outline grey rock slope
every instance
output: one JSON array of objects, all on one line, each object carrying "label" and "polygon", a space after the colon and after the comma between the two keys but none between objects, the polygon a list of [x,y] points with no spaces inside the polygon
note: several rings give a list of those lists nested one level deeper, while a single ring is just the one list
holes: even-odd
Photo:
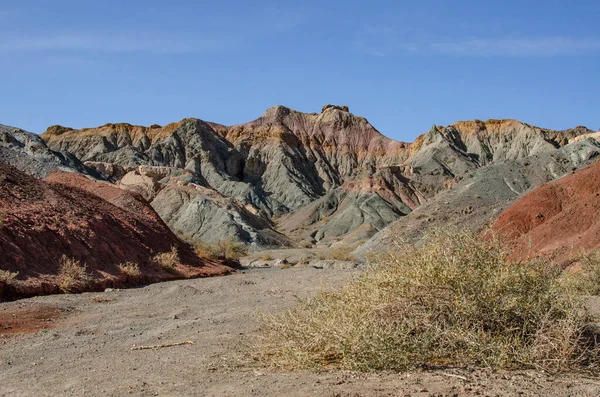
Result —
[{"label": "grey rock slope", "polygon": [[356,254],[362,256],[391,247],[395,241],[403,241],[416,244],[424,234],[436,230],[446,229],[479,231],[486,227],[525,193],[543,184],[567,175],[596,161],[600,153],[600,142],[593,138],[587,138],[567,145],[559,149],[545,151],[523,158],[507,160],[489,165],[458,179],[446,189],[406,216],[399,219],[378,233],[356,250]]},{"label": "grey rock slope", "polygon": [[[546,130],[513,120],[497,120],[461,122],[444,128],[435,126],[410,144],[394,141],[383,136],[366,119],[354,115],[345,107],[326,105],[320,113],[303,113],[281,106],[270,108],[258,120],[234,126],[225,126],[196,119],[187,119],[164,126],[141,127],[128,124],[108,124],[97,128],[78,130],[58,126],[50,127],[42,136],[52,150],[69,152],[122,187],[142,193],[172,228],[193,240],[216,241],[228,235],[257,246],[303,244],[318,245],[347,244],[364,241],[398,219],[405,217],[461,181],[475,175],[493,165],[514,163],[517,169],[527,159],[537,156],[550,156],[578,138],[583,143],[593,131],[580,127],[564,131]],[[577,158],[580,149],[573,149]]]},{"label": "grey rock slope", "polygon": [[7,126],[0,124],[0,163],[5,163],[13,166],[21,171],[38,178],[43,178],[53,171],[58,170],[83,173],[90,175],[96,178],[101,178],[100,174],[84,165],[77,157],[68,152],[61,152],[50,150],[39,136],[33,133],[22,130],[18,128]]}]

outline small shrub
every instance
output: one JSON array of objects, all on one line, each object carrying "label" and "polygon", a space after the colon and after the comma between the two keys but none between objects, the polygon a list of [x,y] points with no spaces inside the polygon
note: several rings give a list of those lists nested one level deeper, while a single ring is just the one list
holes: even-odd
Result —
[{"label": "small shrub", "polygon": [[600,295],[600,251],[584,254],[576,261],[580,264],[574,269],[569,269],[564,275],[561,281],[562,281],[565,288],[572,289],[574,293],[585,295]]},{"label": "small shrub", "polygon": [[403,254],[392,252],[380,255],[371,270],[339,291],[322,292],[282,315],[266,315],[262,321],[259,358],[279,367],[292,368],[319,368],[329,367],[363,371],[382,370],[401,370],[439,366],[505,368],[541,368],[553,371],[582,368],[595,369],[600,363],[600,349],[590,326],[591,320],[574,288],[568,287],[561,280],[561,269],[543,261],[513,263],[508,260],[508,252],[494,239],[488,241],[467,233],[445,233],[427,237],[419,247],[402,246]]},{"label": "small shrub", "polygon": [[12,272],[4,270],[0,270],[0,282],[7,283],[7,284],[11,282],[18,276],[19,272]]},{"label": "small shrub", "polygon": [[137,277],[141,275],[141,272],[137,263],[127,262],[123,264],[118,265],[121,272],[129,277]]},{"label": "small shrub", "polygon": [[293,263],[286,263],[284,264],[279,268],[283,270],[289,269],[295,266],[295,264]]},{"label": "small shrub", "polygon": [[180,262],[178,252],[176,246],[172,246],[170,251],[158,254],[152,259],[161,266],[160,267],[168,271],[173,271]]},{"label": "small shrub", "polygon": [[82,264],[77,260],[64,255],[60,258],[58,276],[59,288],[64,292],[71,292],[74,286],[78,284],[84,284],[88,282],[90,277],[86,270],[86,265]]},{"label": "small shrub", "polygon": [[228,259],[237,260],[246,255],[247,255],[248,251],[247,247],[242,243],[234,241],[231,237],[224,240],[219,241],[216,245],[219,253],[224,257]]},{"label": "small shrub", "polygon": [[264,261],[270,261],[274,259],[274,258],[271,254],[267,253],[260,255],[260,259]]},{"label": "small shrub", "polygon": [[201,242],[196,244],[195,249],[196,253],[201,257],[210,259],[223,258],[237,261],[248,253],[248,249],[245,244],[235,241],[231,237],[212,244]]},{"label": "small shrub", "polygon": [[355,260],[355,258],[353,254],[351,254],[351,249],[348,247],[337,247],[339,248],[334,248],[329,251],[328,256],[331,259],[343,261],[351,261]]},{"label": "small shrub", "polygon": [[197,255],[202,258],[209,259],[216,259],[217,257],[213,246],[209,244],[202,242],[200,242],[195,244],[194,248]]}]

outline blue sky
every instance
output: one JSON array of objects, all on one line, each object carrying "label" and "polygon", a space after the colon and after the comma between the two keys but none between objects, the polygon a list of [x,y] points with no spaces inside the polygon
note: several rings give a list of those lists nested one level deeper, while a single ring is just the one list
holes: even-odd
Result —
[{"label": "blue sky", "polygon": [[452,1],[282,1],[210,1],[104,0],[0,1],[0,123],[42,133],[48,125],[59,124],[77,128],[96,126],[111,122],[128,122],[141,125],[164,124],[190,116],[229,125],[254,120],[269,107],[279,103],[301,111],[317,112],[327,103],[348,105],[352,112],[365,117],[386,136],[409,141],[435,124],[446,125],[464,119],[515,118],[538,126],[560,129],[581,125],[597,130],[600,126],[600,1],[585,0],[569,2],[556,0]]}]

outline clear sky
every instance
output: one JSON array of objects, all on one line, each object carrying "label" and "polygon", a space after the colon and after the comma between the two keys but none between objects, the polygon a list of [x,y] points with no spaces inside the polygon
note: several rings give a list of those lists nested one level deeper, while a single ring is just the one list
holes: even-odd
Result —
[{"label": "clear sky", "polygon": [[444,125],[465,119],[515,118],[538,126],[559,129],[580,125],[600,129],[600,1],[594,0],[495,0],[299,1],[87,0],[0,0],[0,122],[39,133],[55,123],[80,129],[117,121],[145,125],[164,124],[190,116],[229,125],[256,119],[270,106],[281,104],[304,112],[318,112],[325,103],[348,105],[353,113],[366,117],[381,133],[396,139],[409,141],[435,124]]}]

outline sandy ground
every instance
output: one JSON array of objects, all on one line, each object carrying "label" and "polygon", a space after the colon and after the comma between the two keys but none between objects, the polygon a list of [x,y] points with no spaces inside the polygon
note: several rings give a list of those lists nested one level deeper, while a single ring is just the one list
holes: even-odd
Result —
[{"label": "sandy ground", "polygon": [[[359,273],[357,269],[316,269],[311,266],[299,266],[289,269],[255,269],[231,276],[157,283],[143,288],[74,295],[47,296],[0,304],[0,396],[9,396],[340,396],[600,396],[600,380],[581,375],[552,376],[534,371],[499,373],[447,369],[443,371],[406,373],[360,374],[345,372],[314,373],[310,372],[276,372],[265,369],[253,361],[250,346],[257,329],[257,311],[281,311],[293,304],[297,296],[308,296],[320,288],[338,285]],[[153,350],[130,350],[133,346],[175,343],[184,341],[195,343]],[[33,320],[28,324],[18,324],[24,312]],[[17,333],[19,328],[30,333]]]}]

